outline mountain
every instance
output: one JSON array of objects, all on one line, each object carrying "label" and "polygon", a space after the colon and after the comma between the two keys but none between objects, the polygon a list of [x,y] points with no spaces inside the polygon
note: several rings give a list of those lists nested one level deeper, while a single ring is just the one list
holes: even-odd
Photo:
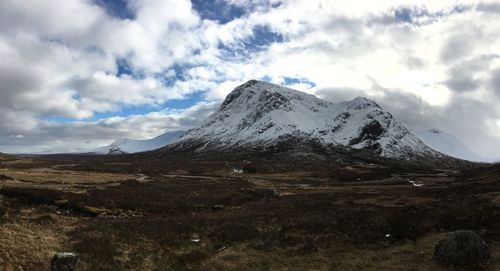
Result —
[{"label": "mountain", "polygon": [[346,147],[350,149],[367,150],[381,157],[394,158],[408,160],[416,160],[423,157],[440,159],[446,156],[430,148],[413,133],[389,113],[385,111],[375,102],[366,98],[359,97],[352,100],[338,103],[331,103],[306,93],[269,83],[255,80],[251,80],[237,87],[228,95],[217,111],[206,119],[199,127],[189,130],[178,140],[167,146],[166,150],[195,151],[199,152],[212,151],[219,152],[249,150],[274,150],[280,146],[297,147],[307,143],[322,147],[335,146]]},{"label": "mountain", "polygon": [[183,135],[184,131],[173,131],[161,135],[151,139],[143,140],[123,139],[119,139],[115,141],[111,144],[100,148],[93,151],[93,153],[102,154],[111,154],[134,153],[146,151],[153,150],[163,147],[172,142],[178,139]]},{"label": "mountain", "polygon": [[425,131],[419,132],[418,135],[427,145],[436,150],[453,157],[458,158],[465,160],[478,162],[482,162],[488,160],[478,155],[465,146],[462,142],[452,135],[444,132],[437,129],[430,129]]}]

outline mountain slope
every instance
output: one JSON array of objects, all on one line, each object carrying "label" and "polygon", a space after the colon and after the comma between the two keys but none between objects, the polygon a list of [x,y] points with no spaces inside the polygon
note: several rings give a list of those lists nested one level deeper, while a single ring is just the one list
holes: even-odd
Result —
[{"label": "mountain slope", "polygon": [[113,142],[112,144],[105,146],[93,151],[93,153],[102,154],[111,154],[130,153],[134,153],[152,150],[160,148],[165,146],[174,141],[178,139],[183,135],[184,131],[172,131],[174,132],[169,132],[148,140],[119,139]]},{"label": "mountain slope", "polygon": [[320,99],[312,95],[266,82],[251,80],[246,83],[234,89],[220,106],[219,110],[206,119],[199,127],[188,131],[180,140],[169,145],[168,149],[203,151],[221,151],[255,149],[270,149],[284,141],[292,142],[312,142],[324,146],[332,145],[368,150],[382,157],[397,158],[412,160],[422,157],[441,158],[445,156],[430,148],[400,122],[373,101],[368,99],[359,97],[349,101],[338,103],[331,103]]},{"label": "mountain slope", "polygon": [[436,150],[453,157],[471,161],[480,162],[486,161],[486,159],[478,155],[465,146],[464,144],[455,137],[449,134],[439,130],[435,129],[431,129],[425,131],[419,132],[418,135],[427,145]]}]

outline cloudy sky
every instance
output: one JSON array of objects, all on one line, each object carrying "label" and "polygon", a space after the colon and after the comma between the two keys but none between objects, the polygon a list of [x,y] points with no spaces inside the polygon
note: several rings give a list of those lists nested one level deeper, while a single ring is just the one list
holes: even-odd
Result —
[{"label": "cloudy sky", "polygon": [[332,101],[342,101],[362,95],[374,99],[415,131],[436,128],[453,134],[480,155],[489,158],[500,158],[500,1],[433,1],[410,0],[347,1],[203,0],[33,0],[29,1],[1,0],[0,8],[0,151],[12,153],[78,151],[92,149],[124,137],[139,139],[151,138],[165,132],[192,127],[213,111],[225,96],[238,84],[254,78],[289,86]]}]

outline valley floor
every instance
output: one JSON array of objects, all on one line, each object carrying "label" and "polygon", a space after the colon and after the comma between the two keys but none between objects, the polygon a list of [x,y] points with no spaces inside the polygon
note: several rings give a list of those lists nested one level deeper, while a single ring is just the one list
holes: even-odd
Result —
[{"label": "valley floor", "polygon": [[[158,162],[141,161],[136,158],[100,158],[84,157],[31,158],[12,158],[0,162],[0,270],[50,270],[50,261],[55,252],[69,251],[81,254],[80,270],[446,270],[432,263],[433,246],[451,230],[468,229],[478,232],[490,246],[494,258],[500,259],[500,173],[493,167],[461,171],[394,168],[366,163],[327,163],[323,170],[316,168],[299,171],[269,170],[269,163],[261,160],[251,163],[257,173],[234,173],[230,166],[238,162],[196,159],[163,160]],[[500,263],[494,259],[486,270],[500,270]]]}]

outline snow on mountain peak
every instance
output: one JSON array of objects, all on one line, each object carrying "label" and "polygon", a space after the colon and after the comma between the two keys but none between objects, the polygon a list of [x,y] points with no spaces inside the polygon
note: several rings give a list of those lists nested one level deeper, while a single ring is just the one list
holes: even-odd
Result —
[{"label": "snow on mountain peak", "polygon": [[350,101],[345,101],[341,103],[345,106],[350,110],[359,110],[367,108],[376,108],[381,109],[381,107],[374,101],[370,99],[363,97],[357,97]]},{"label": "snow on mountain peak", "polygon": [[148,140],[119,139],[107,146],[98,149],[93,152],[103,154],[132,153],[157,149],[168,145],[169,148],[180,149],[186,148],[199,151],[210,150],[221,151],[245,148],[266,150],[287,140],[293,143],[288,146],[296,146],[306,142],[313,142],[317,144],[349,147],[355,149],[365,149],[383,157],[414,160],[420,157],[443,158],[443,153],[455,157],[473,161],[480,161],[484,160],[469,150],[454,137],[436,129],[431,129],[419,134],[424,140],[423,141],[374,101],[364,97],[357,97],[349,101],[333,103],[322,100],[313,95],[263,81],[250,80],[236,88],[227,96],[216,112],[203,121],[201,125],[185,132],[181,131],[170,132]]},{"label": "snow on mountain peak", "polygon": [[375,101],[362,97],[358,97],[350,101],[338,103],[331,103],[320,99],[313,95],[270,83],[255,80],[251,80],[233,89],[221,105],[220,109],[205,120],[200,127],[188,131],[175,145],[179,148],[189,147],[201,150],[223,150],[236,148],[245,148],[266,147],[276,145],[280,141],[291,137],[316,142],[326,145],[348,146],[357,149],[369,149],[383,157],[403,157],[410,159],[423,155],[438,157],[442,155],[426,146],[423,142],[390,114],[382,109]]},{"label": "snow on mountain peak", "polygon": [[124,139],[120,139],[116,140],[111,144],[97,149],[93,151],[93,153],[102,154],[112,154],[133,153],[147,151],[157,149],[165,146],[173,142],[181,137],[184,133],[184,131],[171,131],[151,139],[144,140]]},{"label": "snow on mountain peak", "polygon": [[240,107],[245,102],[247,108],[255,103],[259,105],[260,108],[268,111],[277,110],[291,110],[293,101],[307,100],[313,103],[318,103],[323,106],[327,103],[312,95],[288,88],[279,86],[271,83],[255,80],[250,80],[245,83],[237,87],[229,94],[221,105],[219,110],[226,110],[230,108]]}]

